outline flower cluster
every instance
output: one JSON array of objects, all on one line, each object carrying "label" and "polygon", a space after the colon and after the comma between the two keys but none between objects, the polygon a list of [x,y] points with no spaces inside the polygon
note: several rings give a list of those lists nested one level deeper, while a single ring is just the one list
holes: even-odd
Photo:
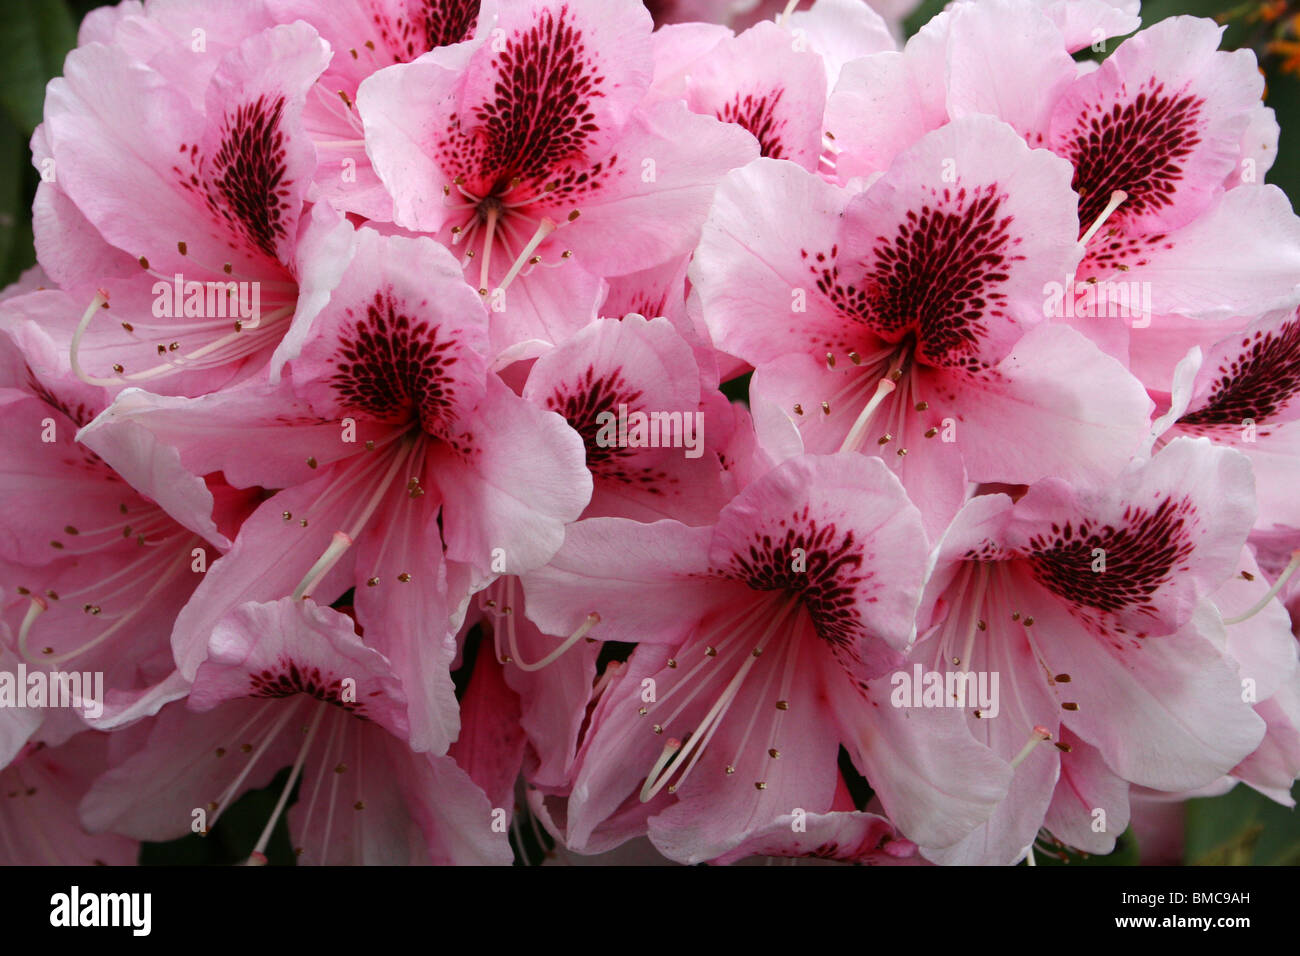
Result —
[{"label": "flower cluster", "polygon": [[141,842],[207,832],[238,797],[289,770],[250,862],[264,862],[270,835],[284,820],[301,863],[510,863],[510,825],[531,820],[569,853],[598,854],[644,836],[670,861],[727,863],[760,854],[883,863],[1011,864],[1065,848],[1107,854],[1128,825],[1131,801],[1250,786],[1284,803],[1300,770],[1300,686],[1290,576],[1300,562],[1300,219],[1266,177],[1279,137],[1253,53],[1221,51],[1214,22],[1180,16],[1140,29],[1136,0],[957,0],[903,45],[897,19],[911,4],[601,0],[128,0],[87,17],[30,145],[41,182],[32,214],[39,265],[0,300],[0,841],[5,861],[132,862]]}]

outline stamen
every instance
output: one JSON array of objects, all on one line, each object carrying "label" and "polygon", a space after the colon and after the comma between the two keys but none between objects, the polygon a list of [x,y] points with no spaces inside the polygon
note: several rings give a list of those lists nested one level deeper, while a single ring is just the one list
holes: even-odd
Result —
[{"label": "stamen", "polygon": [[975,573],[976,578],[975,588],[967,618],[966,638],[961,657],[961,673],[968,673],[970,668],[970,659],[972,654],[975,637],[980,623],[979,614],[987,584],[988,570],[986,563],[980,562],[977,566]]},{"label": "stamen", "polygon": [[1225,625],[1232,625],[1244,622],[1262,611],[1273,600],[1300,565],[1300,549],[1296,549],[1292,553],[1290,561],[1277,580],[1261,599],[1243,614],[1222,620]]},{"label": "stamen", "polygon": [[1033,728],[1030,738],[1022,749],[1009,764],[1014,769],[1041,743],[1051,739],[1051,734],[1044,726],[1038,725]]},{"label": "stamen", "polygon": [[858,450],[873,416],[885,398],[895,390],[897,384],[890,378],[886,377],[879,382],[874,394],[857,418],[840,448],[841,452]]},{"label": "stamen", "polygon": [[624,664],[619,661],[610,661],[606,666],[605,670],[596,683],[592,692],[592,700],[598,700],[603,694],[608,687],[621,671]]},{"label": "stamen", "polygon": [[773,635],[784,622],[792,610],[798,607],[797,601],[789,601],[784,603],[768,624],[751,654],[747,655],[737,672],[696,728],[686,745],[677,751],[666,768],[658,762],[647,778],[640,794],[640,802],[648,802],[664,787],[697,746],[702,747],[722,720],[738,695],[745,679]]},{"label": "stamen", "polygon": [[1116,190],[1112,194],[1106,207],[1091,226],[1078,241],[1081,246],[1086,246],[1089,240],[1097,233],[1108,218],[1128,197],[1127,193],[1121,190]]},{"label": "stamen", "polygon": [[487,207],[484,242],[483,246],[484,252],[480,267],[479,293],[483,296],[488,295],[489,272],[497,221],[501,211],[497,205],[488,203]]},{"label": "stamen", "polygon": [[338,562],[353,542],[353,538],[341,531],[335,531],[330,544],[322,555],[308,571],[295,590],[292,595],[293,600],[302,600],[310,596],[311,592]]},{"label": "stamen", "polygon": [[286,707],[284,712],[268,730],[259,745],[235,780],[227,787],[215,801],[217,805],[214,815],[208,823],[208,831],[214,827],[233,797],[282,729],[296,711],[297,707]]},{"label": "stamen", "polygon": [[288,798],[299,776],[319,725],[328,705],[321,704],[317,706],[317,711],[311,723],[305,739],[271,816],[267,822],[252,852],[250,862],[259,858],[261,863],[266,861],[265,852],[275,826],[287,803]]},{"label": "stamen", "polygon": [[79,359],[79,353],[82,338],[95,314],[108,305],[108,297],[106,291],[99,289],[78,324],[73,336],[70,348],[70,362],[72,370],[79,379],[87,384],[101,386],[114,386],[122,383],[119,378],[103,379],[91,376],[82,369]]},{"label": "stamen", "polygon": [[28,609],[20,626],[19,635],[19,648],[22,656],[30,660],[27,650],[27,642],[32,627],[35,622],[48,608],[47,601],[38,595],[31,595]]},{"label": "stamen", "polygon": [[518,648],[514,623],[515,615],[510,615],[508,629],[510,649],[513,663],[522,670],[529,672],[539,671],[555,661],[587,634],[601,619],[599,613],[591,612],[580,626],[560,645],[539,661],[531,664],[524,661]]},{"label": "stamen", "polygon": [[534,234],[527,242],[511,267],[497,288],[500,292],[507,289],[528,262],[537,248],[548,236],[559,227],[551,220],[545,217],[540,223]]}]

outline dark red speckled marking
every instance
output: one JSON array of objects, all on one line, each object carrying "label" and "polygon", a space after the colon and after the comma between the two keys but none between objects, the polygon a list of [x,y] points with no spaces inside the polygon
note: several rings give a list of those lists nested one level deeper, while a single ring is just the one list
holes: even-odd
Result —
[{"label": "dark red speckled marking", "polygon": [[1183,426],[1200,429],[1220,425],[1239,427],[1246,418],[1262,424],[1289,402],[1300,386],[1300,321],[1293,317],[1276,330],[1260,330],[1240,340],[1240,351],[1219,367],[1213,389],[1203,406],[1184,415],[1178,422]]},{"label": "dark red speckled marking", "polygon": [[1151,78],[1130,102],[1092,104],[1079,115],[1064,153],[1075,165],[1073,187],[1080,197],[1079,216],[1081,233],[1099,217],[1116,189],[1125,191],[1129,196],[1116,214],[1117,218],[1159,210],[1171,205],[1173,195],[1184,174],[1183,163],[1202,139],[1198,126],[1203,101],[1195,97],[1165,92],[1164,85]]},{"label": "dark red speckled marking", "polygon": [[[1173,576],[1178,566],[1193,550],[1187,526],[1194,510],[1189,500],[1166,498],[1154,509],[1127,507],[1121,526],[1097,526],[1086,522],[1053,524],[1051,534],[1031,538],[1029,564],[1036,579],[1048,589],[1076,607],[1087,607],[1110,613],[1150,605],[1150,597]],[[1093,549],[1104,549],[1106,566],[1104,573],[1092,571]]]},{"label": "dark red speckled marking", "polygon": [[301,667],[289,657],[283,657],[278,663],[279,670],[266,669],[250,676],[249,696],[264,698],[283,698],[303,694],[338,707],[362,719],[367,719],[364,702],[342,700],[342,678],[323,675],[318,667]]},{"label": "dark red speckled marking", "polygon": [[[1006,296],[1000,288],[1009,278],[1007,270],[1020,256],[1011,251],[1016,241],[1011,232],[1012,217],[1001,213],[1004,198],[992,184],[972,190],[945,191],[941,203],[922,205],[919,210],[909,210],[893,236],[877,236],[874,267],[856,282],[847,282],[838,260],[839,248],[833,245],[829,254],[801,250],[818,288],[846,318],[866,325],[888,342],[898,342],[910,335],[916,336],[915,357],[924,364],[981,371],[989,366],[977,354],[991,318],[1003,316]],[[828,344],[829,348],[857,346],[847,340]]]},{"label": "dark red speckled marking", "polygon": [[515,177],[535,187],[564,164],[583,157],[591,135],[598,129],[591,103],[604,95],[601,87],[605,82],[580,30],[570,21],[567,5],[557,11],[539,10],[532,25],[511,35],[491,63],[498,78],[492,98],[472,109],[467,120],[453,119],[443,143],[444,167],[463,177],[475,195],[487,196],[504,193]]},{"label": "dark red speckled marking", "polygon": [[425,431],[442,436],[453,422],[456,385],[448,370],[458,362],[455,339],[440,338],[441,330],[430,323],[411,318],[390,290],[377,292],[363,314],[345,334],[345,340],[331,360],[336,369],[330,380],[344,402],[380,420],[398,425],[417,417]]},{"label": "dark red speckled marking", "polygon": [[[777,523],[783,531],[778,537],[766,532],[756,532],[747,550],[733,555],[726,574],[758,591],[785,591],[799,598],[811,617],[818,635],[833,646],[846,650],[866,635],[856,612],[857,596],[855,588],[869,576],[862,573],[862,544],[856,540],[852,531],[840,532],[834,524],[821,525],[806,508]],[[802,549],[807,570],[794,570],[795,549]]]},{"label": "dark red speckled marking", "polygon": [[206,197],[209,208],[243,234],[252,245],[275,258],[277,243],[288,237],[286,221],[292,211],[288,198],[292,181],[287,179],[285,140],[281,125],[285,101],[283,97],[272,99],[262,96],[253,102],[239,107],[225,118],[225,130],[220,148],[212,158],[212,167]]}]

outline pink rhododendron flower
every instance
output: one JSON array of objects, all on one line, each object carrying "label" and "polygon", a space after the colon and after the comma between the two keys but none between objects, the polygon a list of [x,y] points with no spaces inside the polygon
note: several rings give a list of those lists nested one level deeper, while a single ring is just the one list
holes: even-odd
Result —
[{"label": "pink rhododendron flower", "polygon": [[191,831],[196,807],[207,829],[248,784],[267,781],[287,761],[294,766],[284,794],[249,857],[257,863],[294,783],[301,777],[304,797],[288,813],[300,862],[317,864],[508,863],[506,842],[480,823],[491,815],[486,796],[450,758],[412,752],[405,744],[408,734],[401,688],[382,655],[360,642],[350,617],[307,601],[284,599],[276,603],[243,605],[214,630],[208,655],[199,667],[187,703],[172,705],[160,715],[143,749],[98,779],[85,798],[82,813],[91,832],[117,832],[158,841]]},{"label": "pink rhododendron flower", "polygon": [[[52,324],[49,331],[70,348],[74,371],[87,382],[112,387],[136,385],[196,395],[290,357],[303,327],[337,279],[352,230],[326,207],[305,206],[315,164],[315,149],[300,122],[304,98],[330,58],[329,48],[310,27],[300,22],[255,32],[224,55],[208,82],[205,99],[197,104],[174,86],[169,74],[143,66],[123,45],[89,44],[70,55],[65,76],[52,84],[45,121],[33,142],[36,166],[58,172],[41,186],[34,215],[40,261],[51,278],[88,305],[80,322]],[[103,169],[122,171],[105,183]]]},{"label": "pink rhododendron flower", "polygon": [[[1288,807],[1300,772],[1300,522],[1294,397],[1300,385],[1300,220],[1269,174],[1282,142],[1257,59],[1214,21],[1175,15],[1142,28],[1137,0],[953,0],[903,42],[912,0],[128,0],[86,15],[32,137],[36,266],[0,293],[0,863],[129,863],[165,852],[141,845],[212,832],[249,864],[279,863],[285,830],[300,862],[316,864],[1026,864],[1133,850],[1170,863],[1197,847],[1170,837],[1170,809],[1238,787]],[[275,782],[257,822],[245,833],[233,804]]]},{"label": "pink rhododendron flower", "polygon": [[[718,347],[756,365],[753,396],[777,406],[798,424],[804,447],[811,451],[861,450],[882,455],[922,507],[931,534],[940,533],[961,503],[969,480],[1025,482],[1052,475],[1100,478],[1121,468],[1142,441],[1151,404],[1137,379],[1068,326],[1043,321],[1043,285],[1077,265],[1076,220],[1067,164],[1043,150],[1031,150],[1006,126],[982,116],[954,122],[924,138],[863,194],[836,188],[788,164],[760,161],[726,178],[691,270]],[[743,197],[756,191],[773,198],[758,214]],[[936,171],[951,170],[952,183],[935,185]],[[1049,431],[1061,442],[1038,439]]]},{"label": "pink rhododendron flower", "polygon": [[[1016,502],[1003,493],[976,497],[965,507],[943,539],[924,603],[934,618],[915,648],[914,657],[936,672],[997,673],[1007,688],[1000,714],[990,718],[966,707],[972,732],[1016,769],[1011,792],[985,829],[938,858],[949,862],[1010,863],[1023,856],[1043,820],[1059,775],[1075,790],[1104,788],[1112,775],[1156,789],[1181,790],[1204,785],[1227,771],[1260,744],[1263,723],[1242,699],[1235,661],[1223,645],[1218,614],[1203,602],[1232,574],[1253,518],[1248,462],[1238,454],[1200,440],[1180,439],[1103,490],[1075,489],[1055,478],[1034,486]],[[1062,726],[1100,752],[1100,759],[1059,736]],[[1090,821],[1073,819],[1065,836]]]},{"label": "pink rhododendron flower", "polygon": [[[581,752],[566,810],[568,846],[581,850],[611,846],[645,829],[664,854],[689,863],[721,856],[795,806],[817,813],[830,810],[838,776],[834,755],[843,742],[905,832],[940,844],[957,840],[980,821],[1000,792],[1002,772],[943,710],[903,719],[878,680],[901,660],[925,563],[925,542],[918,514],[883,465],[857,455],[794,458],[749,486],[724,509],[713,528],[691,528],[672,521],[638,524],[621,519],[589,519],[572,526],[563,549],[547,567],[524,577],[531,617],[547,632],[573,628],[582,608],[599,613],[603,639],[640,643],[627,665],[605,688]],[[936,763],[898,759],[918,734],[926,736]],[[940,784],[933,774],[948,759],[966,768]]]},{"label": "pink rhododendron flower", "polygon": [[503,4],[498,22],[499,43],[485,38],[378,72],[363,84],[357,100],[375,170],[395,199],[395,223],[408,229],[436,234],[466,255],[466,276],[493,305],[495,351],[530,340],[555,341],[556,322],[566,318],[580,326],[594,316],[597,277],[633,272],[684,253],[694,244],[718,178],[757,155],[757,145],[743,130],[690,112],[680,101],[645,102],[652,74],[651,19],[635,0],[541,0]]}]

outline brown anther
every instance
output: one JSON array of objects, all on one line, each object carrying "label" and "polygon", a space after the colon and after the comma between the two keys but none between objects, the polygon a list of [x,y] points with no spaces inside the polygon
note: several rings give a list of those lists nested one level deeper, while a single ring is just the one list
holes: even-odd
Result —
[{"label": "brown anther", "polygon": [[725,773],[730,775],[735,773],[735,767],[728,764],[725,768]]},{"label": "brown anther", "polygon": [[675,669],[679,665],[675,659],[669,659],[667,662],[667,667]]},{"label": "brown anther", "polygon": [[850,360],[854,365],[860,365],[862,360],[859,354],[855,351],[851,351],[847,354]]},{"label": "brown anther", "polygon": [[939,431],[937,427],[931,427],[924,432],[924,438],[932,438],[936,436]]},{"label": "brown anther", "polygon": [[892,434],[886,433],[879,438],[877,443],[881,446],[889,443],[892,439]]},{"label": "brown anther", "polygon": [[778,759],[782,756],[779,750],[775,748],[770,748],[768,752],[770,757],[774,759]]},{"label": "brown anther", "polygon": [[765,782],[755,782],[755,788],[758,790],[765,790],[767,786]]},{"label": "brown anther", "polygon": [[182,256],[187,255],[187,244],[183,241],[179,241],[177,244],[178,251]]},{"label": "brown anther", "polygon": [[312,469],[316,469],[318,466],[317,460],[313,457],[307,457],[306,462],[307,466]]},{"label": "brown anther", "polygon": [[1053,680],[1057,683],[1070,683],[1072,679],[1070,674],[1065,673],[1054,675]]},{"label": "brown anther", "polygon": [[831,412],[829,402],[823,401],[821,405],[822,412],[828,416]]},{"label": "brown anther", "polygon": [[112,367],[114,372],[120,374],[124,371],[124,367],[120,364],[114,364]]},{"label": "brown anther", "polygon": [[775,705],[777,710],[785,711],[789,711],[789,702],[785,700],[778,700]]},{"label": "brown anther", "polygon": [[403,572],[396,576],[398,581],[404,583],[409,583],[412,579],[411,574],[407,572]]},{"label": "brown anther", "polygon": [[716,657],[717,652],[715,648],[711,646],[706,646],[705,651],[705,655],[709,657]]},{"label": "brown anther", "polygon": [[804,413],[802,406],[799,404],[795,404],[793,408],[796,415],[802,416]]},{"label": "brown anther", "polygon": [[568,222],[574,222],[579,218],[581,214],[580,210],[574,209],[568,216]]},{"label": "brown anther", "polygon": [[925,411],[929,408],[928,401],[921,401],[916,403],[914,407],[916,411],[921,412]]},{"label": "brown anther", "polygon": [[1072,751],[1071,745],[1061,742],[1056,742],[1055,746],[1060,752],[1068,753]]},{"label": "brown anther", "polygon": [[833,353],[827,351],[826,356],[826,363],[829,368],[835,368],[835,358]]},{"label": "brown anther", "polygon": [[283,520],[288,521],[292,520],[292,512],[285,510],[287,511],[282,512],[282,516]]},{"label": "brown anther", "polygon": [[215,756],[219,758],[224,757],[227,751],[223,748],[218,747],[215,752]]},{"label": "brown anther", "polygon": [[1079,710],[1079,704],[1075,702],[1063,702],[1061,705],[1062,709],[1073,712]]},{"label": "brown anther", "polygon": [[122,328],[129,333],[134,333],[134,328],[132,324],[127,322],[122,322],[121,325]]},{"label": "brown anther", "polygon": [[907,455],[909,449],[903,448],[899,448],[896,452],[897,457],[903,457]]},{"label": "brown anther", "polygon": [[368,587],[374,587],[379,585],[380,581],[379,577],[370,577],[366,583]]}]

